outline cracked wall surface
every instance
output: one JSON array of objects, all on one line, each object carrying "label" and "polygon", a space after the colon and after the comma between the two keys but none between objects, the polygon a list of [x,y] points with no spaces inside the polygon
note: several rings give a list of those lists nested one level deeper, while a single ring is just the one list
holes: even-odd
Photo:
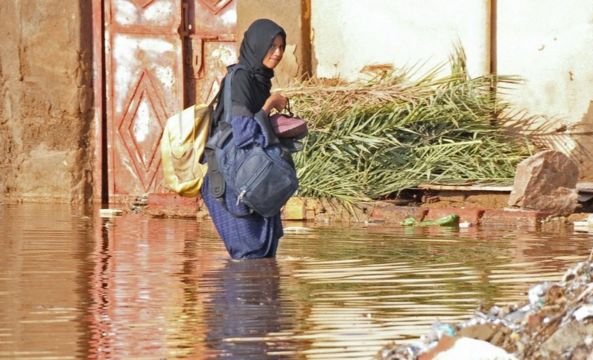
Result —
[{"label": "cracked wall surface", "polygon": [[92,114],[92,71],[91,10],[89,1],[33,0],[3,0],[0,4],[0,62],[0,192],[5,199],[52,200],[79,202],[90,200],[92,183],[91,140]]}]

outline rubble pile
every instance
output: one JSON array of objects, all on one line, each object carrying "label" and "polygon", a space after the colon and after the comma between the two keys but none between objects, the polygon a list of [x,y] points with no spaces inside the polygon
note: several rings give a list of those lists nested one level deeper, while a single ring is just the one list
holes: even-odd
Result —
[{"label": "rubble pile", "polygon": [[525,302],[502,307],[494,306],[489,309],[478,309],[470,319],[457,325],[438,323],[433,324],[432,330],[417,341],[404,344],[390,344],[381,349],[375,359],[388,360],[434,360],[457,359],[509,360],[514,359],[545,360],[550,359],[593,360],[593,252],[588,260],[577,264],[566,272],[558,282],[544,282],[531,287],[528,292],[528,298]]}]

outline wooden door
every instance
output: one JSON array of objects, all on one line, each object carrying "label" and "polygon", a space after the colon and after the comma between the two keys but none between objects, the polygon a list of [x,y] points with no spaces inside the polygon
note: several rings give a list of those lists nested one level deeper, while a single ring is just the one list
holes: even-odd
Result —
[{"label": "wooden door", "polygon": [[107,175],[109,202],[127,202],[141,195],[170,193],[163,185],[160,159],[160,138],[167,118],[196,102],[202,102],[215,93],[226,66],[237,61],[235,40],[236,12],[234,3],[229,0],[104,0],[105,32],[104,36],[105,66],[105,106],[107,126]]},{"label": "wooden door", "polygon": [[235,63],[238,57],[236,38],[236,1],[228,0],[194,0],[187,3],[187,15],[190,20],[186,35],[187,40],[185,44],[188,50],[184,59],[190,63],[186,66],[191,72],[188,77],[189,81],[187,88],[189,89],[188,96],[189,101],[194,100],[198,103],[208,101],[218,92],[220,81],[226,72],[226,66]]}]

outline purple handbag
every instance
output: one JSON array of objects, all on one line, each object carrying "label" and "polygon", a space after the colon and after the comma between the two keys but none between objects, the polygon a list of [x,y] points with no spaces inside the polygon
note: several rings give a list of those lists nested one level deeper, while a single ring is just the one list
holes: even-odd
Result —
[{"label": "purple handbag", "polygon": [[271,116],[270,117],[270,122],[273,129],[276,135],[281,138],[301,138],[307,135],[308,129],[306,121],[300,118],[295,116],[290,109],[290,104],[291,103],[287,102],[287,114],[283,113],[277,113]]}]

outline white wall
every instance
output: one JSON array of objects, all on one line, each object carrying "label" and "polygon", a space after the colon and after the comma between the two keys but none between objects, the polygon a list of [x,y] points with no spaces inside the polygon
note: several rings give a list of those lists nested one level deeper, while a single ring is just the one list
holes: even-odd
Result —
[{"label": "white wall", "polygon": [[513,93],[512,100],[517,106],[527,109],[531,114],[542,114],[558,122],[568,124],[580,121],[586,111],[593,96],[593,2],[589,0],[498,0],[498,73],[503,74],[517,74],[525,79],[526,83]]},{"label": "white wall", "polygon": [[[593,0],[497,0],[497,73],[501,75],[516,75],[524,78],[524,83],[508,91],[506,96],[516,110],[522,110],[538,119],[528,127],[539,131],[532,138],[536,143],[563,151],[579,163],[582,179],[593,182],[593,65]],[[391,64],[396,68],[409,67],[424,63],[422,74],[435,65],[447,63],[456,43],[460,42],[466,51],[470,75],[475,76],[487,73],[490,59],[489,44],[491,0],[311,0],[311,16],[314,70],[318,77],[340,77],[347,80],[365,78],[361,71],[366,65]]]},{"label": "white wall", "polygon": [[361,77],[360,71],[365,65],[378,64],[392,64],[397,68],[424,64],[422,69],[428,70],[433,66],[447,63],[456,43],[460,42],[466,51],[470,73],[476,75],[487,73],[489,60],[488,52],[489,0],[366,0],[311,0],[311,22],[313,34],[313,55],[317,63],[315,70],[318,77],[341,77],[350,81]]}]

